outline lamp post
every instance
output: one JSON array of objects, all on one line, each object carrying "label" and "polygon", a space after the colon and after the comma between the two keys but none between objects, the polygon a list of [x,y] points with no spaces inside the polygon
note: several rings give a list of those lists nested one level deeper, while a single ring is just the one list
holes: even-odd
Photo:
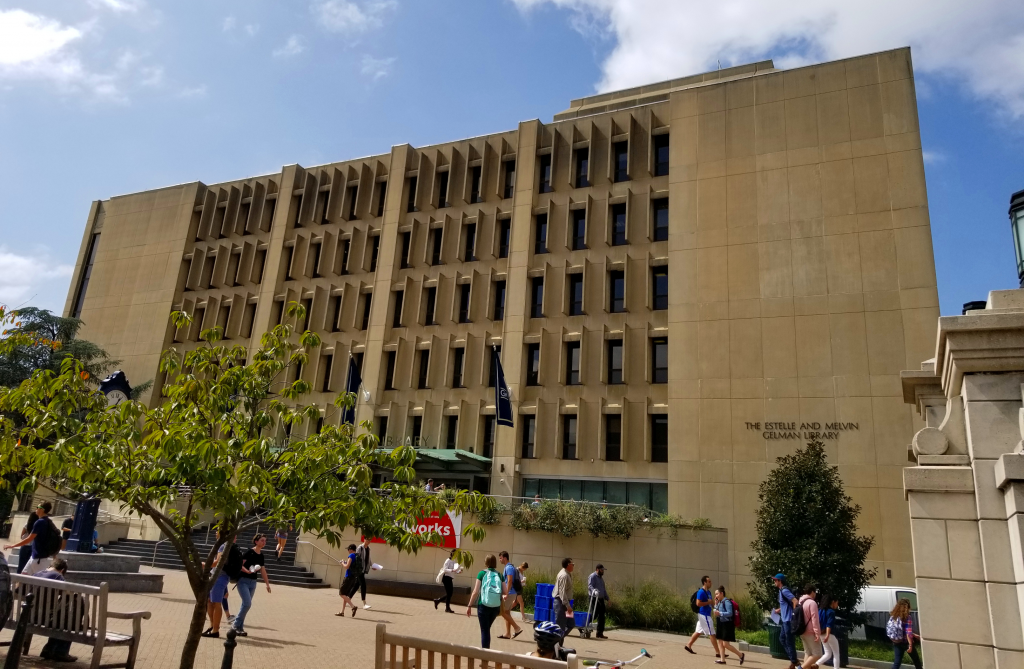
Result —
[{"label": "lamp post", "polygon": [[1024,288],[1024,189],[1013,194],[1010,200],[1009,215],[1012,233],[1014,240],[1014,248],[1017,267],[1017,272],[1021,287]]}]

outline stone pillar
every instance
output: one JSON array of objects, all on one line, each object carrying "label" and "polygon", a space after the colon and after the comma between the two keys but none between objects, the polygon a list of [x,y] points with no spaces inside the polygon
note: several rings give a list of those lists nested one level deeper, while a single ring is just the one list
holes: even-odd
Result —
[{"label": "stone pillar", "polygon": [[1024,555],[1020,544],[1024,528],[1024,454],[1021,443],[1024,419],[1024,290],[990,292],[987,308],[960,316],[940,318],[936,358],[924,363],[921,370],[902,374],[905,401],[915,405],[927,425],[914,436],[910,457],[917,465],[904,469],[904,488],[910,509],[915,568],[925,660],[930,669],[965,669],[977,667],[1016,669],[1024,667]]}]

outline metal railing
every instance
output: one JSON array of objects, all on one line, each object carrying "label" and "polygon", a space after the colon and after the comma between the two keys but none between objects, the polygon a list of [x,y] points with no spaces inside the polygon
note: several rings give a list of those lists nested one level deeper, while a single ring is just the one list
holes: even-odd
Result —
[{"label": "metal railing", "polygon": [[[321,552],[327,559],[337,563],[334,565],[327,564],[327,570],[336,565],[341,570],[341,561],[334,558],[328,553],[311,542],[298,540],[296,542],[296,557],[294,563],[298,565],[298,545],[306,545],[316,551]],[[313,573],[313,559],[314,553],[311,552],[308,565],[304,567],[308,572]],[[325,581],[327,575],[325,571]]]}]

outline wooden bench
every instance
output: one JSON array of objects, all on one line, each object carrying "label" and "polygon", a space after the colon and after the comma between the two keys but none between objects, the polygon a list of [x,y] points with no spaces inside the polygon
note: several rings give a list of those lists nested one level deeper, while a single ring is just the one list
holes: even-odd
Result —
[{"label": "wooden bench", "polygon": [[500,651],[485,649],[387,633],[385,624],[379,622],[376,626],[375,657],[375,669],[578,669],[579,665],[576,655],[570,655],[567,662],[535,657],[528,657]]},{"label": "wooden bench", "polygon": [[[93,646],[91,669],[99,669],[103,649],[107,646],[129,646],[128,661],[101,666],[133,669],[141,635],[141,620],[151,618],[151,612],[121,613],[107,610],[108,588],[105,582],[98,587],[12,574],[11,579],[15,606],[13,615],[6,627],[14,630],[21,614],[21,601],[27,593],[34,593],[35,599],[28,622],[25,645],[30,644],[32,634]],[[106,630],[108,619],[132,620],[132,631],[130,635]]]}]

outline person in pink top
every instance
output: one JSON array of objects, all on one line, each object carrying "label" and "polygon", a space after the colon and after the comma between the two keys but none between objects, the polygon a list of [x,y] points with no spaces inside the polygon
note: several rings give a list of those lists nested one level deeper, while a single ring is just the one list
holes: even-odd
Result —
[{"label": "person in pink top", "polygon": [[811,669],[823,654],[823,647],[821,641],[821,634],[818,605],[815,599],[816,589],[815,585],[808,585],[804,590],[804,594],[800,597],[799,604],[802,608],[806,627],[801,637],[805,653],[805,657],[801,665],[803,669]]}]

